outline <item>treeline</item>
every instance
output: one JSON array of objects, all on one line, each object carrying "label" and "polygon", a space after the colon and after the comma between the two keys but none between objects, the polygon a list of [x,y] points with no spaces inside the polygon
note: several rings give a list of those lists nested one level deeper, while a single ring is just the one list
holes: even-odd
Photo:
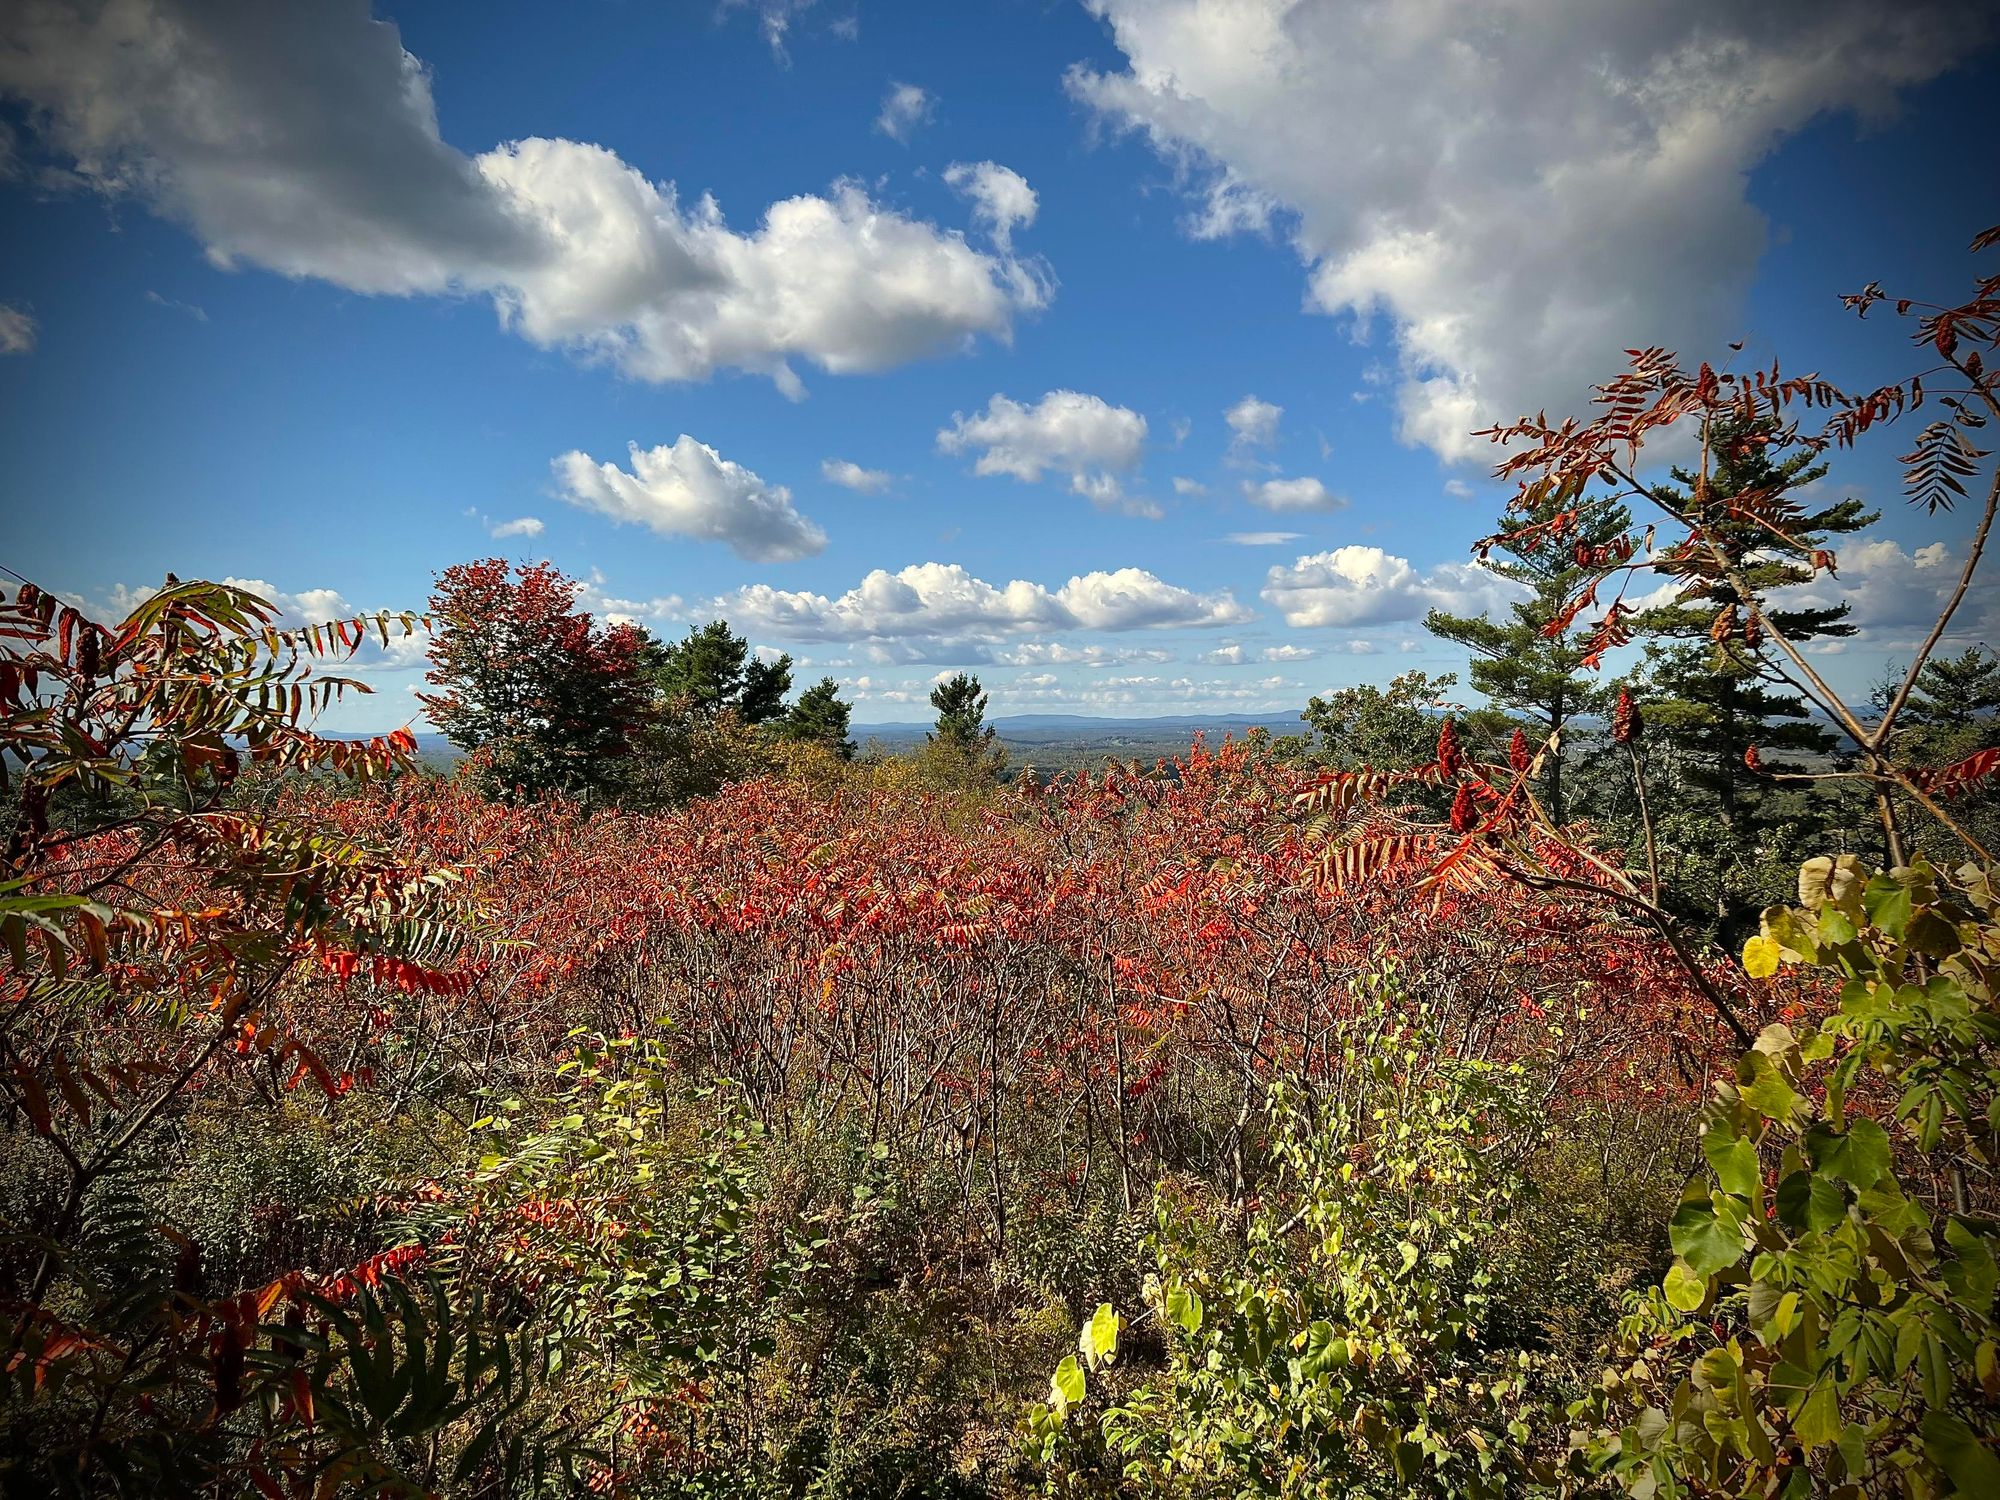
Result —
[{"label": "treeline", "polygon": [[[427,715],[452,744],[471,757],[467,771],[488,795],[519,800],[556,794],[635,811],[677,806],[729,784],[820,758],[854,759],[850,705],[831,676],[805,687],[794,699],[790,653],[756,651],[722,619],[689,630],[680,641],[664,642],[632,623],[600,623],[576,606],[580,585],[547,562],[512,566],[497,558],[450,567],[440,574],[430,602],[431,692],[420,695]],[[976,678],[960,673],[935,685],[929,700],[938,717],[923,760],[931,774],[975,783],[1001,775],[1006,759],[984,717],[988,699]]]}]

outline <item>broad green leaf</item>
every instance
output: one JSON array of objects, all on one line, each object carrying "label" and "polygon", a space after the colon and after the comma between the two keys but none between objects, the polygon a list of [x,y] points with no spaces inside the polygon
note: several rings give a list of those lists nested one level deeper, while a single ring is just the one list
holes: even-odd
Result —
[{"label": "broad green leaf", "polygon": [[1851,1120],[1845,1132],[1836,1132],[1824,1125],[1815,1126],[1805,1137],[1805,1146],[1818,1169],[1863,1189],[1872,1188],[1889,1166],[1891,1147],[1887,1132],[1872,1120],[1859,1118]]},{"label": "broad green leaf", "polygon": [[1079,1350],[1093,1368],[1115,1357],[1121,1320],[1109,1303],[1101,1304],[1079,1333]]},{"label": "broad green leaf", "polygon": [[2000,1495],[2000,1458],[1984,1445],[1967,1424],[1945,1412],[1933,1411],[1924,1418],[1921,1430],[1926,1453],[1950,1477],[1959,1494],[1971,1497]]},{"label": "broad green leaf", "polygon": [[1829,1371],[1815,1385],[1794,1417],[1793,1430],[1809,1452],[1838,1439],[1842,1426],[1837,1397],[1832,1378]]},{"label": "broad green leaf", "polygon": [[1908,886],[1888,874],[1878,874],[1868,882],[1864,895],[1864,904],[1871,922],[1889,937],[1899,940],[1905,935],[1914,909],[1912,893]]},{"label": "broad green leaf", "polygon": [[1705,1279],[1692,1271],[1684,1261],[1676,1260],[1665,1275],[1662,1288],[1663,1294],[1670,1305],[1680,1311],[1692,1313],[1700,1308],[1706,1297],[1707,1288]]},{"label": "broad green leaf", "polygon": [[1757,1152],[1751,1142],[1721,1129],[1712,1129],[1702,1137],[1702,1148],[1721,1186],[1727,1192],[1746,1199],[1754,1196],[1761,1181]]},{"label": "broad green leaf", "polygon": [[1705,1277],[1736,1263],[1744,1251],[1742,1235],[1732,1226],[1719,1222],[1714,1209],[1705,1194],[1691,1194],[1674,1214],[1670,1224],[1670,1237],[1675,1253],[1697,1274]]},{"label": "broad green leaf", "polygon": [[1203,1321],[1203,1305],[1199,1294],[1179,1282],[1168,1289],[1165,1299],[1165,1307],[1168,1318],[1190,1335],[1199,1331]]},{"label": "broad green leaf", "polygon": [[1070,1407],[1083,1401],[1086,1393],[1086,1377],[1083,1369],[1073,1354],[1063,1359],[1052,1376],[1050,1403],[1059,1416],[1066,1416]]},{"label": "broad green leaf", "polygon": [[1803,1101],[1777,1066],[1764,1051],[1754,1050],[1743,1055],[1738,1063],[1739,1092],[1744,1101],[1766,1118],[1782,1123],[1790,1123]]},{"label": "broad green leaf", "polygon": [[1780,1220],[1795,1230],[1823,1230],[1840,1221],[1846,1214],[1846,1200],[1837,1183],[1831,1179],[1809,1171],[1797,1171],[1780,1182],[1776,1196],[1776,1207]]}]

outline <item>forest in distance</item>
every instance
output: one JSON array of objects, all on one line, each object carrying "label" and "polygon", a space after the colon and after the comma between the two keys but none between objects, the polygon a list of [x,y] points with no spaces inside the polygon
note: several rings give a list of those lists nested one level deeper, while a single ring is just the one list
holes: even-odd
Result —
[{"label": "forest in distance", "polygon": [[[925,729],[868,744],[841,689],[717,620],[672,639],[593,616],[555,565],[484,558],[443,568],[424,607],[293,626],[243,586],[173,578],[114,620],[20,578],[0,591],[0,786],[8,821],[0,916],[0,1487],[20,1495],[835,1497],[1973,1497],[2000,1494],[2000,656],[1963,632],[2000,498],[2000,227],[1974,240],[1971,295],[1933,304],[1867,286],[1838,315],[1901,321],[1910,363],[1871,389],[1638,348],[1573,417],[1529,416],[1489,432],[1511,499],[1477,553],[1523,597],[1502,613],[1427,619],[1472,665],[1328,692],[1258,728],[1099,747],[1025,768],[1078,729],[1048,722],[1008,744],[973,673],[939,679]],[[1824,656],[1854,630],[1846,608],[1794,602],[1876,513],[1840,490],[1840,463],[1870,445],[1893,447],[1915,516],[1973,528],[1937,617],[1864,701],[1835,691]],[[314,731],[364,644],[416,639],[428,657],[423,713],[452,753],[406,729],[356,738]]]}]

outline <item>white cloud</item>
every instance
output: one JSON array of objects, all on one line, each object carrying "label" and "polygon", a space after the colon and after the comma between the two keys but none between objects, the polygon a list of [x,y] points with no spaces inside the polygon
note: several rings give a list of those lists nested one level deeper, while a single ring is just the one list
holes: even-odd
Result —
[{"label": "white cloud", "polygon": [[149,289],[145,295],[148,301],[160,307],[182,312],[198,322],[207,323],[209,319],[205,309],[197,305],[178,299],[167,298],[155,290]]},{"label": "white cloud", "polygon": [[1744,292],[1766,239],[1766,222],[1745,198],[1749,170],[1784,136],[1831,110],[1884,111],[1900,88],[1935,76],[1993,34],[1994,10],[1976,0],[1765,0],[1691,0],[1670,6],[1519,0],[1498,14],[1481,0],[1396,0],[1356,7],[1309,0],[1087,0],[1127,59],[1122,72],[1070,71],[1070,91],[1111,123],[1139,131],[1179,169],[1197,204],[1192,233],[1269,232],[1280,219],[1306,269],[1311,303],[1326,312],[1386,316],[1394,329],[1400,434],[1455,460],[1487,453],[1467,432],[1528,410],[1583,410],[1591,383],[1617,370],[1625,347],[1659,344],[1699,357],[1736,335]]},{"label": "white cloud", "polygon": [[1453,498],[1460,499],[1470,499],[1475,493],[1471,485],[1462,480],[1454,478],[1446,481],[1443,487],[1445,493]]},{"label": "white cloud", "polygon": [[886,491],[893,481],[894,476],[886,470],[869,469],[848,460],[828,458],[821,462],[821,475],[831,483],[859,493],[878,494]]},{"label": "white cloud", "polygon": [[[224,585],[252,593],[275,605],[282,611],[285,624],[324,623],[353,616],[357,612],[337,589],[321,587],[288,593],[263,579],[230,577],[220,580]],[[151,594],[154,590],[146,590],[140,597]]]},{"label": "white cloud", "polygon": [[1319,479],[1312,477],[1298,477],[1286,479],[1275,478],[1258,481],[1245,481],[1242,486],[1243,496],[1253,504],[1269,510],[1281,512],[1324,511],[1345,508],[1348,503],[1346,499],[1329,492]]},{"label": "white cloud", "polygon": [[630,471],[573,450],[552,461],[560,498],[572,504],[626,522],[642,524],[659,533],[723,542],[740,556],[755,561],[788,561],[819,553],[827,543],[824,531],[794,509],[788,487],[766,483],[757,474],[683,433],[675,443],[646,450],[630,443]]},{"label": "white cloud", "polygon": [[1077,645],[1061,641],[1023,642],[1006,650],[993,652],[991,658],[996,664],[1012,666],[1076,666],[1099,667],[1143,661],[1162,662],[1172,660],[1172,653],[1160,648],[1116,649],[1094,644]]},{"label": "white cloud", "polygon": [[1208,487],[1202,482],[1186,477],[1176,476],[1172,482],[1175,493],[1185,497],[1205,497],[1208,493]]},{"label": "white cloud", "polygon": [[[683,205],[672,183],[655,183],[599,145],[528,137],[470,158],[442,140],[427,71],[361,0],[306,5],[196,4],[189,0],[127,0],[106,7],[12,6],[0,22],[0,91],[27,101],[46,144],[70,159],[74,179],[112,196],[136,195],[193,230],[217,266],[253,265],[370,294],[489,294],[507,327],[539,346],[568,350],[647,381],[698,380],[722,368],[762,373],[796,395],[795,359],[835,373],[871,371],[966,347],[977,335],[1006,339],[1017,314],[1046,304],[1051,282],[1038,267],[974,250],[963,237],[882,207],[852,181],[773,204],[752,232],[732,230],[712,197]],[[791,14],[766,7],[766,32]]]},{"label": "white cloud", "polygon": [[943,172],[945,183],[972,202],[974,222],[984,227],[1003,251],[1011,251],[1013,229],[1032,225],[1038,213],[1038,196],[1024,178],[1016,171],[988,160],[975,163],[954,162]]},{"label": "white cloud", "polygon": [[979,449],[973,472],[987,476],[1005,474],[1026,482],[1039,481],[1049,469],[1069,475],[1072,491],[1106,507],[1120,505],[1126,498],[1116,476],[1138,465],[1147,431],[1146,419],[1135,411],[1106,403],[1102,398],[1069,390],[1049,391],[1035,406],[1025,406],[997,393],[984,411],[970,417],[954,412],[953,425],[937,433],[938,448],[953,455]]},{"label": "white cloud", "polygon": [[892,82],[875,121],[875,130],[905,144],[917,129],[929,123],[935,115],[936,101],[923,87],[900,82]]},{"label": "white cloud", "polygon": [[1284,545],[1299,539],[1304,534],[1287,531],[1244,531],[1228,533],[1224,539],[1228,543],[1241,546],[1267,546]]},{"label": "white cloud", "polygon": [[1199,655],[1193,659],[1199,662],[1216,665],[1242,665],[1250,659],[1245,647],[1239,643],[1231,643]]},{"label": "white cloud", "polygon": [[590,613],[611,624],[683,619],[686,613],[684,601],[677,594],[644,599],[626,598],[611,594],[606,587],[608,581],[600,571],[593,569],[588,577],[578,584],[577,602]]},{"label": "white cloud", "polygon": [[1225,420],[1232,433],[1232,448],[1268,447],[1275,443],[1284,407],[1258,399],[1254,394],[1247,395],[1225,412]]},{"label": "white cloud", "polygon": [[[720,0],[720,13],[741,9],[754,10],[758,26],[774,57],[780,64],[788,65],[790,60],[787,45],[795,19],[814,7],[816,0]],[[841,22],[836,20],[829,28],[835,35],[851,40],[852,32],[843,33]]]},{"label": "white cloud", "polygon": [[[1907,550],[1890,538],[1865,538],[1849,541],[1835,551],[1839,577],[1822,574],[1810,583],[1784,590],[1774,602],[1783,608],[1850,606],[1848,622],[1859,628],[1854,641],[1892,649],[1911,650],[1939,613],[1962,572],[1964,556],[1942,541]],[[2000,642],[2000,580],[1990,576],[1976,579],[1952,622],[1950,640],[1980,643]]]},{"label": "white cloud", "polygon": [[1262,597],[1279,610],[1286,624],[1293,627],[1352,627],[1419,619],[1432,608],[1463,614],[1479,614],[1497,610],[1526,594],[1524,589],[1473,563],[1444,563],[1422,574],[1406,560],[1373,546],[1350,545],[1300,557],[1292,564],[1269,568]]},{"label": "white cloud", "polygon": [[954,564],[923,563],[893,573],[877,569],[840,597],[752,584],[713,601],[712,609],[735,623],[776,638],[795,641],[856,641],[946,637],[956,633],[1075,629],[1121,631],[1240,623],[1251,616],[1227,591],[1204,594],[1173,586],[1136,567],[1079,575],[1055,590],[1021,579],[993,586]]},{"label": "white cloud", "polygon": [[1321,653],[1313,648],[1292,644],[1285,644],[1264,648],[1259,654],[1260,660],[1267,662],[1294,662],[1315,659]]},{"label": "white cloud", "polygon": [[26,312],[8,304],[0,304],[0,355],[24,355],[34,350],[37,332],[35,320]]},{"label": "white cloud", "polygon": [[544,524],[538,517],[524,516],[490,525],[488,529],[489,536],[495,539],[503,539],[515,537],[533,537],[541,535],[545,529]]}]

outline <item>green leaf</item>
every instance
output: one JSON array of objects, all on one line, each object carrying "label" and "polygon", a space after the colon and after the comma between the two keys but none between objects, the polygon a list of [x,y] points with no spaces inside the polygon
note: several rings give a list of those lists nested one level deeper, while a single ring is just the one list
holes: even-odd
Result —
[{"label": "green leaf", "polygon": [[1083,1370],[1074,1354],[1063,1359],[1052,1376],[1050,1403],[1059,1416],[1066,1416],[1070,1407],[1083,1401],[1086,1393],[1086,1378]]},{"label": "green leaf", "polygon": [[1742,1055],[1738,1062],[1739,1092],[1742,1099],[1764,1117],[1782,1123],[1790,1123],[1803,1101],[1777,1066],[1763,1050],[1753,1050]]},{"label": "green leaf", "polygon": [[1877,874],[1868,883],[1862,900],[1872,923],[1892,939],[1901,940],[1907,931],[1914,909],[1912,894],[1910,888],[1889,874]]},{"label": "green leaf", "polygon": [[1705,1278],[1693,1271],[1685,1262],[1676,1260],[1665,1275],[1662,1288],[1663,1294],[1670,1305],[1680,1311],[1692,1313],[1700,1308],[1706,1297],[1707,1288]]},{"label": "green leaf", "polygon": [[1121,1320],[1109,1303],[1101,1304],[1079,1333],[1079,1350],[1093,1368],[1099,1364],[1115,1357]]},{"label": "green leaf", "polygon": [[1931,1458],[1951,1479],[1958,1493],[1969,1496],[1989,1496],[2000,1494],[2000,1461],[1963,1421],[1944,1412],[1933,1411],[1924,1418],[1921,1429],[1925,1450]]},{"label": "green leaf", "polygon": [[1199,1331],[1203,1321],[1203,1305],[1198,1293],[1180,1283],[1176,1283],[1168,1289],[1165,1299],[1165,1307],[1168,1318],[1190,1335]]},{"label": "green leaf", "polygon": [[1837,1440],[1843,1427],[1832,1377],[1828,1372],[1812,1389],[1793,1419],[1794,1432],[1809,1451]]},{"label": "green leaf", "polygon": [[1873,1187],[1890,1165],[1891,1145],[1887,1132],[1872,1120],[1853,1119],[1845,1132],[1836,1132],[1826,1125],[1815,1126],[1805,1137],[1805,1147],[1818,1169],[1864,1190]]},{"label": "green leaf", "polygon": [[1726,1192],[1748,1199],[1754,1196],[1762,1180],[1756,1151],[1751,1142],[1720,1129],[1712,1129],[1702,1137],[1702,1148],[1720,1184]]},{"label": "green leaf", "polygon": [[1832,1179],[1802,1170],[1788,1175],[1779,1185],[1776,1196],[1776,1207],[1780,1220],[1795,1230],[1823,1230],[1839,1222],[1846,1215],[1846,1198],[1837,1184]]},{"label": "green leaf", "polygon": [[1685,1198],[1670,1222],[1670,1237],[1674,1251],[1697,1274],[1705,1277],[1734,1264],[1740,1259],[1744,1249],[1742,1236],[1734,1226],[1720,1222],[1706,1194],[1696,1189]]}]

